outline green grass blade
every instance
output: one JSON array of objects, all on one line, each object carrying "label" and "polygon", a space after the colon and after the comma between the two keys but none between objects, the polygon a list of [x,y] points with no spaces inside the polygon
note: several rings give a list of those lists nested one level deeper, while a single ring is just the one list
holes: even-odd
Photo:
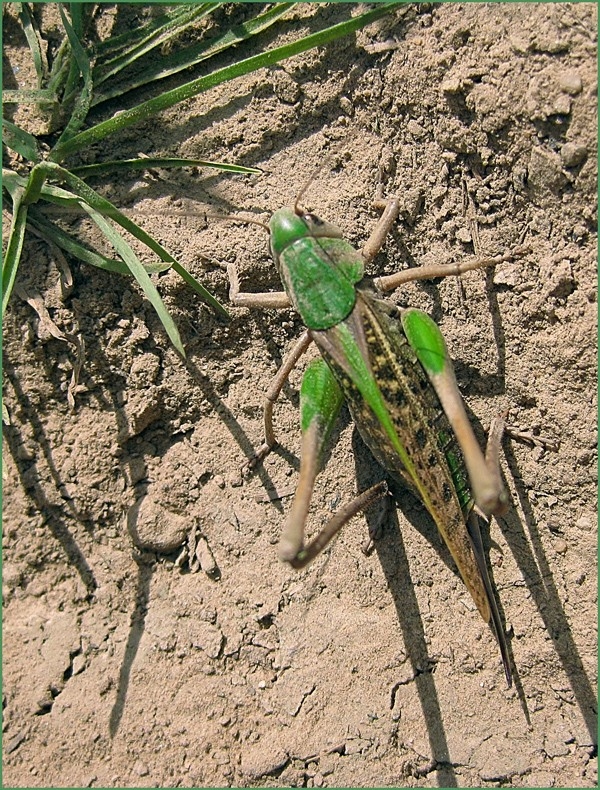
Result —
[{"label": "green grass blade", "polygon": [[[34,207],[31,207],[28,216],[27,224],[33,226],[43,238],[59,247],[72,256],[86,263],[106,271],[123,275],[131,275],[131,271],[123,261],[110,258],[87,248],[72,236],[44,218],[41,212]],[[149,274],[156,273],[161,273],[172,267],[167,263],[141,263]]]},{"label": "green grass blade", "polygon": [[44,182],[41,186],[35,202],[41,199],[67,209],[79,212],[82,198],[76,194],[55,185],[51,185]]},{"label": "green grass blade", "polygon": [[26,184],[26,179],[19,175],[13,170],[6,168],[2,168],[2,188],[10,194],[14,206],[19,201],[20,201],[25,190]]},{"label": "green grass blade", "polygon": [[[123,46],[124,50],[110,60],[102,62],[94,69],[94,81],[96,85],[101,84],[111,77],[130,66],[140,58],[158,47],[162,47],[196,21],[213,12],[222,3],[204,3],[190,6],[175,19],[164,17],[164,24],[147,26],[146,34],[137,42],[129,46]],[[132,89],[129,82],[126,90]],[[161,54],[158,60],[162,60],[164,56]],[[141,84],[148,81],[144,79]]]},{"label": "green grass blade", "polygon": [[166,308],[159,294],[146,271],[142,263],[137,257],[130,246],[100,213],[85,203],[81,203],[82,207],[96,224],[121,257],[140,286],[157,313],[166,331],[169,338],[179,353],[185,358],[185,351],[177,328]]},{"label": "green grass blade", "polygon": [[122,95],[124,90],[129,91],[144,85],[173,75],[185,69],[192,67],[205,60],[247,39],[264,31],[290,10],[297,3],[277,3],[274,7],[261,14],[254,19],[233,28],[218,38],[196,44],[162,57],[143,71],[143,73],[128,80],[125,87],[118,85],[112,86],[104,91],[96,92],[91,106],[95,106],[113,97]]},{"label": "green grass blade", "polygon": [[331,41],[351,33],[380,18],[403,3],[393,2],[381,4],[375,8],[356,17],[305,37],[295,42],[264,52],[221,69],[192,81],[152,99],[86,130],[67,141],[58,144],[48,157],[52,161],[59,161],[67,155],[95,143],[116,132],[155,115],[160,112],[215,86],[234,78],[273,64],[317,46],[322,46]]},{"label": "green grass blade", "polygon": [[[229,319],[229,314],[216,298],[183,267],[164,247],[132,220],[116,208],[111,202],[104,198],[78,177],[56,164],[45,162],[36,166],[31,172],[24,199],[27,200],[30,194],[57,204],[71,207],[77,205],[87,212],[89,208],[106,217],[109,217],[158,255],[161,260],[171,265],[207,304],[211,306],[222,318]],[[48,177],[64,181],[72,189],[72,193],[47,183]]]},{"label": "green grass blade", "polygon": [[38,88],[42,87],[48,75],[48,64],[44,49],[40,44],[40,39],[30,7],[27,3],[20,3],[19,18],[29,47],[31,52],[34,66],[36,72]]},{"label": "green grass blade", "polygon": [[204,167],[215,168],[227,172],[243,174],[261,174],[261,169],[204,160],[176,158],[145,157],[141,158],[111,161],[70,168],[71,172],[81,176],[97,176],[109,172],[127,170],[144,171],[153,168],[165,168]]},{"label": "green grass blade", "polygon": [[[188,2],[172,8],[160,16],[150,20],[137,28],[117,35],[113,35],[106,39],[97,43],[95,47],[95,54],[98,62],[109,64],[110,60],[116,58],[121,51],[134,48],[153,36],[156,32],[170,25],[178,31],[182,30],[191,13],[196,13]],[[196,4],[197,10],[208,6],[212,12],[224,3],[215,3]]]},{"label": "green grass blade", "polygon": [[62,92],[70,69],[72,59],[71,58],[69,40],[65,35],[52,62],[47,88],[59,96]]},{"label": "green grass blade", "polygon": [[2,104],[17,103],[31,103],[43,105],[53,104],[57,99],[56,95],[47,89],[16,89],[14,90],[3,90],[2,95]]},{"label": "green grass blade", "polygon": [[91,8],[91,4],[79,2],[69,2],[69,11],[73,32],[79,42],[84,39],[85,31]]},{"label": "green grass blade", "polygon": [[[78,91],[71,116],[60,137],[57,145],[74,137],[83,125],[88,114],[91,103],[93,86],[90,62],[86,53],[78,38],[75,30],[61,6],[59,6],[60,15],[67,34],[75,64],[83,80],[83,86]],[[76,14],[77,28],[81,31],[82,23],[80,11],[77,3],[73,9]],[[70,98],[69,94],[64,96],[64,102],[68,105]],[[71,69],[71,75],[75,71]]]},{"label": "green grass blade", "polygon": [[36,163],[41,160],[41,155],[36,138],[7,119],[2,119],[2,141],[10,149],[15,151],[29,161]]},{"label": "green grass blade", "polygon": [[27,204],[35,203],[39,200],[42,189],[48,176],[47,162],[40,162],[31,169],[25,187],[23,202]]},{"label": "green grass blade", "polygon": [[20,262],[27,219],[28,207],[17,200],[13,205],[13,214],[7,247],[2,266],[2,316],[3,318],[11,295]]}]

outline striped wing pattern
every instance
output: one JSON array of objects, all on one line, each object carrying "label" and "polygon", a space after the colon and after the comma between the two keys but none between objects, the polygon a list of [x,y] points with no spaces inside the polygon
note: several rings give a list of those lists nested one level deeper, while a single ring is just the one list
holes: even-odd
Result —
[{"label": "striped wing pattern", "polygon": [[[472,502],[462,456],[447,418],[425,372],[403,333],[397,308],[389,302],[358,288],[356,307],[345,321],[326,331],[311,332],[312,336],[339,383],[361,436],[379,463],[420,497],[436,523],[484,620],[490,621],[490,594],[482,578],[465,523]],[[365,385],[365,376],[371,380]]]}]

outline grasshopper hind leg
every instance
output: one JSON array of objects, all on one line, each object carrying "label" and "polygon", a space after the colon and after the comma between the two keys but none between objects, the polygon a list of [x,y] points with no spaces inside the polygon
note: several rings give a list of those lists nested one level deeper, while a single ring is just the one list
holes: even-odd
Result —
[{"label": "grasshopper hind leg", "polygon": [[316,478],[320,471],[324,452],[343,403],[342,391],[325,361],[321,357],[309,363],[303,377],[300,393],[300,410],[302,434],[302,444],[300,474],[295,496],[283,530],[280,542],[280,558],[295,568],[303,568],[314,559],[353,516],[369,507],[373,502],[385,496],[388,490],[385,482],[380,482],[357,496],[335,514],[313,540],[305,544],[304,531]]},{"label": "grasshopper hind leg", "polygon": [[[304,541],[304,524],[301,525],[292,520],[288,521],[282,537],[280,555],[281,559],[287,562],[296,569],[304,568],[321,552],[338,533],[343,526],[353,517],[366,509],[375,502],[388,494],[388,487],[386,481],[382,481],[358,495],[334,515],[312,541],[305,546]],[[293,550],[289,549],[293,546]]]}]

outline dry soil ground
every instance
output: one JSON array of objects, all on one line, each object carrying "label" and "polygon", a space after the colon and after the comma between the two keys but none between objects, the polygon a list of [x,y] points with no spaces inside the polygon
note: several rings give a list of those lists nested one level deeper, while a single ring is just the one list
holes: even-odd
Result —
[{"label": "dry soil ground", "polygon": [[[261,228],[197,219],[192,213],[250,211],[261,217],[293,200],[298,188],[322,165],[303,201],[361,246],[377,218],[370,206],[383,168],[386,189],[405,199],[404,217],[369,273],[468,259],[476,246],[493,255],[525,244],[532,250],[522,260],[454,279],[407,286],[389,298],[429,310],[445,333],[480,438],[494,414],[510,408],[512,424],[559,441],[559,451],[507,441],[503,469],[513,506],[485,538],[516,669],[514,689],[507,691],[493,635],[481,621],[431,521],[411,496],[400,496],[370,557],[361,552],[368,528],[359,516],[309,569],[296,573],[277,560],[277,541],[298,473],[297,372],[275,410],[282,445],[253,477],[241,478],[240,467],[262,438],[262,394],[302,327],[295,313],[231,308],[232,322],[224,325],[170,273],[157,283],[181,330],[189,357],[184,364],[170,346],[154,313],[130,281],[73,263],[73,291],[63,299],[54,254],[40,239],[29,242],[19,283],[38,292],[57,327],[84,340],[86,353],[72,412],[65,397],[76,355],[72,346],[50,336],[30,306],[15,296],[4,329],[4,394],[11,420],[4,433],[3,628],[4,786],[438,786],[592,787],[596,785],[596,7],[586,3],[411,6],[343,41],[203,95],[122,136],[116,146],[91,152],[98,159],[147,153],[219,158],[263,168],[262,176],[246,177],[172,171],[98,184],[111,201],[130,210],[226,303],[225,261],[236,262],[245,291],[280,288]],[[347,416],[313,502],[310,530],[381,473],[358,440]],[[193,527],[201,536],[201,561],[209,571],[211,551],[220,573],[192,572],[174,562]],[[290,36],[313,25],[312,16],[337,21],[349,8],[302,4],[290,14]],[[149,9],[106,6],[101,16],[105,31],[118,30]],[[8,37],[5,50],[16,65],[24,42]],[[223,12],[241,18],[250,11],[240,6]]]}]

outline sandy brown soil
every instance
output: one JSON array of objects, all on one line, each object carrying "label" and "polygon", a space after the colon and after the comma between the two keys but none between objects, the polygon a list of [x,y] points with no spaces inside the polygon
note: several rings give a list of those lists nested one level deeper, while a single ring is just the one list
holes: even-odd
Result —
[{"label": "sandy brown soil", "polygon": [[[297,391],[301,374],[295,371],[275,412],[282,445],[255,475],[243,480],[239,469],[262,439],[262,395],[302,326],[294,313],[233,308],[231,324],[220,323],[171,272],[157,282],[180,328],[189,357],[184,364],[170,346],[155,314],[130,281],[73,263],[73,291],[62,298],[55,255],[41,240],[29,241],[19,283],[40,293],[56,326],[86,343],[73,412],[66,396],[76,356],[73,345],[50,336],[29,305],[15,296],[4,329],[4,395],[11,422],[4,432],[3,630],[4,786],[438,786],[595,787],[596,689],[596,13],[594,4],[448,5],[406,9],[344,41],[203,95],[120,137],[119,145],[89,153],[99,159],[149,153],[226,159],[264,169],[256,178],[167,172],[98,185],[113,202],[127,208],[226,303],[226,261],[236,262],[245,291],[280,289],[261,228],[198,219],[189,213],[247,211],[262,217],[288,203],[320,163],[304,202],[361,246],[377,220],[370,207],[383,165],[387,190],[405,198],[404,218],[369,273],[473,258],[475,242],[490,255],[528,244],[530,255],[490,272],[404,287],[389,298],[428,310],[444,330],[480,439],[494,414],[510,408],[511,423],[561,442],[559,452],[508,440],[502,465],[513,506],[485,537],[516,669],[514,689],[507,690],[494,637],[480,618],[430,519],[410,496],[401,496],[371,556],[362,554],[367,520],[359,516],[309,569],[296,573],[277,560],[277,542],[298,471]],[[382,473],[357,439],[347,415],[315,495],[310,530]],[[209,574],[174,563],[193,528],[201,535],[200,561]],[[305,6],[292,13],[294,31],[317,9]],[[347,10],[326,6],[318,15],[337,21]]]}]

